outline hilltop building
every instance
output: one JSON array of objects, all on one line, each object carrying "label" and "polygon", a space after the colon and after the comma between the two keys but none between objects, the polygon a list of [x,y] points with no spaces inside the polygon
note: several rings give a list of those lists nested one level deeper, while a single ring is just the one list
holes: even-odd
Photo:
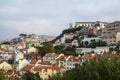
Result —
[{"label": "hilltop building", "polygon": [[116,22],[109,23],[106,25],[102,32],[102,36],[101,36],[104,42],[105,41],[106,41],[108,45],[116,44],[119,40],[120,24],[120,21],[114,21]]},{"label": "hilltop building", "polygon": [[103,29],[104,29],[107,24],[107,22],[95,21],[97,22],[77,22],[75,23],[75,27],[83,26],[84,28],[82,30],[83,33],[86,34],[94,34],[98,36],[101,36],[102,30]]}]

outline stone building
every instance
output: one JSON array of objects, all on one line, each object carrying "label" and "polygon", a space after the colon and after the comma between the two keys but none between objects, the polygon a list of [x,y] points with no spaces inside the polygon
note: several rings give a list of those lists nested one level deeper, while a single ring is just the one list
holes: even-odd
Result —
[{"label": "stone building", "polygon": [[[97,22],[77,22],[75,23],[75,27],[83,26],[84,28],[83,27],[84,31],[83,29],[82,31],[87,34],[91,33],[97,35],[97,36],[101,36],[102,31],[105,27],[107,24],[107,22],[95,21]],[[87,28],[87,33],[85,29],[85,28]]]},{"label": "stone building", "polygon": [[108,23],[102,32],[102,36],[101,36],[104,42],[105,41],[106,41],[108,45],[116,44],[117,42],[118,37],[119,38],[117,35],[118,32],[120,32],[120,21],[114,21],[116,22]]}]

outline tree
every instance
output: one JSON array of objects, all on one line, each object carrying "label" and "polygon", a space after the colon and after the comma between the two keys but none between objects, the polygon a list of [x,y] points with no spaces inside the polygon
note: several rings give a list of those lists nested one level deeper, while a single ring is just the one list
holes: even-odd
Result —
[{"label": "tree", "polygon": [[83,42],[85,43],[85,47],[88,47],[89,42],[87,41]]},{"label": "tree", "polygon": [[65,43],[71,43],[73,41],[70,39],[65,39]]},{"label": "tree", "polygon": [[39,73],[37,73],[35,74],[29,71],[25,73],[22,78],[24,79],[22,80],[42,80],[39,75]]},{"label": "tree", "polygon": [[101,47],[106,46],[107,46],[107,43],[104,41],[100,40],[98,43],[98,46],[103,46]]},{"label": "tree", "polygon": [[77,55],[75,51],[76,47],[74,46],[66,46],[68,47],[64,47],[66,48],[61,51],[61,52],[65,54],[66,55],[71,55],[76,56]]},{"label": "tree", "polygon": [[22,33],[18,35],[21,37],[27,37],[27,34]]},{"label": "tree", "polygon": [[79,42],[78,40],[79,46],[80,47],[84,47],[83,42],[81,41]]},{"label": "tree", "polygon": [[52,43],[48,42],[44,43],[43,42],[43,47],[35,47],[38,49],[38,53],[42,56],[41,57],[45,55],[47,53],[54,53],[55,51],[55,49]]},{"label": "tree", "polygon": [[59,45],[58,45],[54,47],[55,49],[55,53],[61,53],[61,52],[64,47],[65,46]]},{"label": "tree", "polygon": [[98,45],[98,43],[94,40],[92,40],[89,46],[92,48],[96,48]]},{"label": "tree", "polygon": [[55,51],[54,47],[52,43],[47,43],[42,47],[43,51],[44,54],[49,53],[51,53],[55,52]]},{"label": "tree", "polygon": [[[62,74],[62,76],[60,75],[55,75],[57,76],[54,75],[52,79],[47,79],[50,80],[120,80],[120,75],[119,77],[120,73],[120,67],[119,69],[120,65],[120,59],[118,58],[110,58],[112,59],[105,58],[101,58],[99,59],[92,59],[88,61],[83,62],[81,66],[81,64],[76,64],[74,69],[70,70],[67,71]],[[73,75],[75,76],[70,76]]]},{"label": "tree", "polygon": [[38,71],[35,75],[34,73],[34,80],[42,80],[40,77]]}]

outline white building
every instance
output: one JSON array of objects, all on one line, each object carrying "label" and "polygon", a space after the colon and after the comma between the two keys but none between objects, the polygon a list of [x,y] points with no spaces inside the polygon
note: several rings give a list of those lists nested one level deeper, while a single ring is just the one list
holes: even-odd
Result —
[{"label": "white building", "polygon": [[90,45],[92,39],[93,40],[94,40],[98,42],[99,41],[103,39],[99,37],[93,37],[87,38],[89,37],[83,37],[85,38],[81,41],[85,42],[85,41],[89,42]]},{"label": "white building", "polygon": [[54,54],[56,53],[52,54],[48,53],[50,54],[46,54],[43,58],[43,61],[50,61],[52,63],[56,62],[60,65],[58,66],[65,66],[65,68],[69,70],[75,68],[75,64],[77,64],[81,63],[82,59],[81,61],[81,57],[70,56],[66,56],[63,54]]},{"label": "white building", "polygon": [[80,54],[83,53],[89,53],[93,52],[99,54],[100,54],[104,52],[108,52],[109,51],[109,47],[96,47],[95,49],[91,48],[76,48],[76,53]]}]

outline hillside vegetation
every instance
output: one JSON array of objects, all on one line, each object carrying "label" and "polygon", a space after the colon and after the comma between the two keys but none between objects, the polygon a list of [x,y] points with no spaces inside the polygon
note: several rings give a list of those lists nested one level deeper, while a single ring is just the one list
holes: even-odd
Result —
[{"label": "hillside vegetation", "polygon": [[83,64],[76,65],[76,68],[67,71],[62,74],[59,73],[55,75],[51,76],[50,76],[48,80],[120,80],[120,59],[118,58],[112,58],[110,59],[106,58],[103,58],[99,59],[91,59],[93,60],[83,62]]}]

